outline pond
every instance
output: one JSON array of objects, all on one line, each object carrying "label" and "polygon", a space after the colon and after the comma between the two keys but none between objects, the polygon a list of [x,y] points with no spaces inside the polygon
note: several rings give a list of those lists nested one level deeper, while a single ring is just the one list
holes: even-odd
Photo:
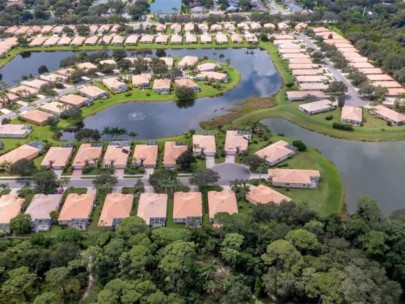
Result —
[{"label": "pond", "polygon": [[153,13],[168,14],[179,13],[181,8],[181,0],[155,0],[151,3],[150,8],[150,12]]},{"label": "pond", "polygon": [[345,200],[349,211],[353,211],[356,207],[356,202],[358,198],[364,195],[370,196],[377,200],[384,213],[389,213],[395,210],[405,208],[405,189],[404,185],[405,177],[405,141],[397,142],[388,142],[376,143],[352,141],[333,138],[307,130],[281,118],[263,119],[261,122],[270,127],[273,133],[281,133],[289,137],[302,140],[304,143],[317,149],[327,158],[333,162],[337,168],[343,180],[345,188]]},{"label": "pond", "polygon": [[[134,131],[138,133],[137,139],[150,139],[180,134],[191,129],[200,129],[199,122],[224,113],[230,108],[240,105],[240,100],[245,98],[271,96],[280,89],[281,79],[266,51],[255,50],[254,55],[246,54],[246,49],[231,49],[219,50],[211,49],[207,50],[197,49],[195,50],[166,50],[167,54],[174,57],[181,57],[187,55],[193,55],[203,58],[204,56],[219,61],[229,58],[232,64],[241,74],[240,84],[235,88],[217,97],[197,99],[193,104],[186,107],[179,107],[174,101],[152,102],[135,102],[122,104],[111,107],[85,119],[84,123],[86,128],[95,128],[101,130],[106,126],[123,128],[129,131]],[[67,132],[62,139],[73,140],[73,134]]]}]

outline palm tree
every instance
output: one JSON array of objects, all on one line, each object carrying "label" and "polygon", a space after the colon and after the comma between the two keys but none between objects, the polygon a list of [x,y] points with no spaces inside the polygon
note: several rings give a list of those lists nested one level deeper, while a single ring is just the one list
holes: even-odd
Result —
[{"label": "palm tree", "polygon": [[131,131],[132,132],[128,132],[128,136],[132,138],[134,138],[139,134],[137,132]]},{"label": "palm tree", "polygon": [[216,260],[212,260],[210,261],[202,267],[202,269],[201,276],[205,278],[205,280],[209,280],[211,276],[215,271],[216,273],[217,267],[218,269],[218,264]]},{"label": "palm tree", "polygon": [[102,133],[102,135],[107,135],[109,137],[112,135],[111,130],[112,132],[111,127],[104,127]]}]

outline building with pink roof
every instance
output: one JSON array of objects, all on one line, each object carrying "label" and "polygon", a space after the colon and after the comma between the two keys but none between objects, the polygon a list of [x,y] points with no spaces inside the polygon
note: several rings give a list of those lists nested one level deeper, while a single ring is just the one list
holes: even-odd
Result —
[{"label": "building with pink roof", "polygon": [[23,114],[20,115],[19,118],[25,121],[41,126],[46,124],[49,118],[53,116],[52,114],[39,110],[32,110],[34,111],[27,112]]},{"label": "building with pink roof", "polygon": [[190,227],[200,227],[202,224],[202,196],[201,192],[174,192],[173,213],[173,219],[175,223],[183,223]]},{"label": "building with pink roof", "polygon": [[215,136],[211,134],[204,134],[202,135],[193,135],[192,139],[193,143],[193,152],[195,156],[203,155],[208,156],[215,156],[216,152],[216,147]]},{"label": "building with pink roof", "polygon": [[46,168],[51,168],[57,170],[61,170],[66,167],[72,156],[73,152],[73,147],[71,146],[63,146],[61,147],[51,147],[47,152],[42,162],[41,163],[41,167]]},{"label": "building with pink roof", "polygon": [[50,214],[53,211],[58,211],[62,198],[62,194],[52,194],[48,195],[44,194],[35,194],[32,199],[32,200],[25,213],[31,215],[31,229],[36,232],[41,231],[49,231],[52,224],[52,220]]},{"label": "building with pink roof", "polygon": [[148,193],[142,193],[140,196],[138,205],[137,216],[145,220],[146,224],[155,227],[162,227],[166,226],[167,210],[168,194]]},{"label": "building with pink roof", "polygon": [[363,118],[363,111],[361,107],[347,106],[346,105],[342,108],[341,117],[341,122],[351,124],[355,126],[359,126],[362,124]]},{"label": "building with pink roof", "polygon": [[256,187],[251,185],[249,191],[246,195],[246,200],[251,203],[256,205],[257,204],[266,204],[270,203],[279,204],[284,201],[288,203],[292,199],[271,188],[262,184]]},{"label": "building with pink roof", "polygon": [[280,140],[275,143],[271,144],[266,147],[255,152],[255,154],[266,161],[267,165],[272,166],[273,166],[293,156],[297,151],[295,147],[284,141]]},{"label": "building with pink roof", "polygon": [[114,193],[109,193],[106,197],[104,203],[102,211],[99,219],[98,226],[102,228],[112,229],[116,227],[122,219],[129,217],[132,209],[133,203],[134,195],[130,194]]},{"label": "building with pink roof", "polygon": [[7,195],[2,195],[0,198],[0,230],[2,230],[6,232],[9,232],[10,228],[10,223],[13,218],[20,214],[22,206],[24,202],[24,199],[11,194],[5,194]]},{"label": "building with pink roof", "polygon": [[320,172],[317,170],[290,169],[269,169],[268,174],[273,186],[279,187],[294,188],[305,188],[312,189],[317,188],[320,177]]},{"label": "building with pink roof", "polygon": [[143,145],[136,145],[135,148],[132,161],[133,165],[137,167],[154,168],[156,167],[158,154],[158,145],[156,144],[145,144]]},{"label": "building with pink roof", "polygon": [[63,225],[81,230],[86,230],[93,207],[95,202],[96,196],[95,194],[85,194],[69,193],[63,205],[58,219],[59,225]]},{"label": "building with pink roof", "polygon": [[187,144],[168,141],[169,142],[165,142],[163,161],[163,163],[165,168],[174,168],[176,165],[176,161],[177,159],[180,155],[188,150],[188,146],[186,145]]},{"label": "building with pink roof", "polygon": [[123,169],[126,167],[128,158],[129,156],[131,147],[129,142],[118,142],[114,143],[110,143],[106,151],[102,162],[102,166],[105,167],[112,167],[119,169]]},{"label": "building with pink roof", "polygon": [[72,106],[80,107],[84,106],[88,106],[90,104],[90,100],[87,98],[79,95],[73,94],[67,94],[69,95],[64,95],[59,98],[59,102]]},{"label": "building with pink roof", "polygon": [[196,92],[200,91],[201,89],[199,85],[194,81],[192,79],[186,78],[181,78],[179,79],[175,79],[175,85],[178,87],[185,87],[193,89]]},{"label": "building with pink roof", "polygon": [[226,154],[229,155],[235,155],[247,150],[249,141],[250,141],[251,137],[252,136],[250,131],[238,130],[228,130],[226,134],[225,145],[224,149]]},{"label": "building with pink roof", "polygon": [[233,214],[238,213],[238,207],[235,193],[231,189],[220,191],[208,191],[208,197],[209,217],[212,223],[217,213],[224,213]]},{"label": "building with pink roof", "polygon": [[97,144],[85,143],[80,145],[80,147],[77,152],[72,165],[74,170],[80,170],[84,168],[85,167],[94,167],[96,166],[96,162],[100,160],[101,159],[103,147],[102,146],[102,145]]},{"label": "building with pink roof", "polygon": [[371,110],[371,113],[393,125],[401,125],[405,124],[405,115],[397,112],[386,107],[381,105],[376,105],[378,106],[374,106]]}]

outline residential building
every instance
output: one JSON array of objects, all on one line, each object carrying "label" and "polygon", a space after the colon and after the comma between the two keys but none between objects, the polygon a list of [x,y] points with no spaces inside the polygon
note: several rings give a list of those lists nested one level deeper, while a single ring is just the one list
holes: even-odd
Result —
[{"label": "residential building", "polygon": [[388,123],[392,125],[397,125],[397,126],[405,124],[405,115],[397,112],[386,107],[381,105],[378,105],[371,108],[371,113],[384,120]]},{"label": "residential building", "polygon": [[110,43],[113,45],[117,46],[121,46],[124,42],[124,37],[123,37],[119,35],[115,35],[113,38],[112,42]]},{"label": "residential building", "polygon": [[22,85],[33,88],[39,90],[41,89],[41,87],[48,84],[48,82],[43,80],[37,79],[31,79],[33,80],[29,80],[21,81],[21,85]]},{"label": "residential building", "polygon": [[72,165],[74,170],[80,170],[84,168],[85,167],[95,167],[100,159],[101,159],[103,146],[100,144],[83,143],[80,147],[77,152]]},{"label": "residential building", "polygon": [[49,168],[57,170],[61,170],[65,168],[70,160],[72,156],[73,152],[73,146],[65,145],[67,146],[55,147],[51,147],[47,152],[43,160],[42,159],[41,167],[45,168]]},{"label": "residential building", "polygon": [[76,38],[75,36],[71,42],[71,45],[74,46],[82,46],[84,42],[86,39],[86,37],[78,36],[76,36]]},{"label": "residential building", "polygon": [[29,214],[31,218],[31,229],[36,232],[41,231],[49,231],[52,224],[52,220],[50,214],[53,211],[58,211],[62,198],[63,194],[48,194],[50,195],[42,194],[35,194],[32,199],[30,204],[24,214]]},{"label": "residential building", "polygon": [[193,135],[192,139],[193,141],[193,152],[195,156],[203,155],[208,156],[215,156],[216,152],[216,147],[215,136],[210,134],[205,134],[207,135]]},{"label": "residential building", "polygon": [[13,218],[20,214],[22,206],[24,202],[24,198],[19,198],[14,195],[10,194],[5,194],[7,195],[2,195],[0,198],[0,230],[4,231],[5,232],[9,232],[10,230],[10,223]]},{"label": "residential building", "polygon": [[137,216],[143,219],[146,223],[152,227],[165,227],[166,225],[167,210],[168,196],[167,194],[149,193],[142,193],[140,196],[138,205]]},{"label": "residential building", "polygon": [[90,100],[92,101],[98,99],[104,99],[109,97],[109,93],[95,86],[86,86],[79,89],[79,92]]},{"label": "residential building", "polygon": [[210,62],[206,62],[208,63],[204,63],[197,66],[197,70],[200,72],[214,71],[221,68],[219,64],[214,63]]},{"label": "residential building", "polygon": [[144,44],[149,44],[153,43],[154,37],[154,36],[149,34],[146,34],[142,35],[140,40],[139,43]]},{"label": "residential building", "polygon": [[21,124],[2,124],[4,125],[0,125],[0,138],[26,138],[32,131],[32,127],[30,126],[25,125]]},{"label": "residential building", "polygon": [[53,116],[52,114],[39,110],[32,110],[34,111],[27,112],[20,115],[19,118],[30,123],[42,126],[46,124],[49,118]]},{"label": "residential building", "polygon": [[268,146],[255,152],[255,156],[256,155],[265,160],[267,165],[272,166],[274,166],[279,163],[293,156],[297,151],[295,147],[284,141],[280,140],[275,143],[271,144]]},{"label": "residential building", "polygon": [[80,63],[76,64],[76,68],[80,70],[86,71],[90,70],[97,69],[97,66],[94,64],[90,62],[82,62],[84,63]]},{"label": "residential building", "polygon": [[135,148],[132,161],[133,165],[137,167],[154,168],[156,167],[158,154],[158,145],[155,143],[152,144],[136,145]]},{"label": "residential building", "polygon": [[317,170],[288,169],[269,169],[268,174],[273,186],[279,187],[294,188],[307,188],[312,189],[317,188],[320,177],[320,172]]},{"label": "residential building", "polygon": [[291,198],[280,193],[269,187],[262,184],[261,185],[254,187],[256,186],[250,186],[249,191],[246,195],[246,200],[251,203],[256,205],[257,204],[266,204],[270,203],[279,204],[283,202],[290,202]]},{"label": "residential building", "polygon": [[178,66],[179,69],[185,69],[189,67],[191,67],[198,63],[199,58],[195,56],[185,56],[179,61]]},{"label": "residential building", "polygon": [[169,142],[165,142],[164,152],[163,163],[165,168],[174,168],[176,165],[176,161],[177,159],[180,155],[188,150],[188,146],[184,143],[182,143],[167,141]]},{"label": "residential building", "polygon": [[125,41],[125,45],[136,45],[138,41],[139,37],[138,35],[130,35],[130,37],[129,35]]},{"label": "residential building", "polygon": [[173,67],[174,63],[174,58],[172,57],[160,57],[159,60],[163,61],[170,70]]},{"label": "residential building", "polygon": [[225,73],[210,71],[206,71],[208,72],[201,72],[195,76],[195,79],[198,80],[212,80],[218,82],[228,82],[229,80],[228,75]]},{"label": "residential building", "polygon": [[325,93],[321,91],[287,91],[286,94],[289,101],[302,101],[307,99],[310,100],[322,100],[326,98],[327,97]]},{"label": "residential building", "polygon": [[62,225],[78,229],[79,230],[86,230],[89,220],[92,209],[95,202],[96,196],[95,194],[84,194],[70,193],[66,198],[62,208],[58,219],[59,225]]},{"label": "residential building", "polygon": [[238,207],[235,193],[231,189],[227,189],[222,191],[208,191],[208,197],[209,217],[211,222],[215,224],[215,216],[219,213],[224,213],[233,214],[238,213]]},{"label": "residential building", "polygon": [[167,44],[169,39],[169,36],[168,35],[160,34],[162,35],[158,35],[155,40],[155,43],[158,44]]},{"label": "residential building", "polygon": [[319,113],[331,111],[335,109],[335,107],[334,103],[328,100],[319,100],[321,101],[317,101],[303,104],[299,105],[299,110],[310,115],[318,114]]},{"label": "residential building", "polygon": [[35,158],[39,155],[42,150],[29,144],[25,144],[21,146],[4,154],[0,156],[0,165],[1,169],[5,169],[5,170],[9,169],[9,166],[13,164],[22,159],[26,159],[31,160]]},{"label": "residential building", "polygon": [[243,37],[239,34],[233,34],[232,33],[231,38],[232,43],[243,43]]},{"label": "residential building", "polygon": [[63,112],[71,107],[71,106],[68,105],[60,102],[52,101],[53,102],[44,103],[44,104],[40,106],[40,109],[51,114],[58,116]]},{"label": "residential building", "polygon": [[329,89],[329,85],[322,83],[300,83],[299,86],[302,91],[326,91]]},{"label": "residential building", "polygon": [[173,213],[173,219],[175,223],[183,223],[190,227],[200,227],[202,224],[202,196],[201,192],[174,192]]},{"label": "residential building", "polygon": [[192,80],[188,78],[182,78],[180,79],[176,79],[175,81],[175,85],[178,87],[185,87],[193,89],[195,92],[199,92],[201,89],[199,85],[195,82]]},{"label": "residential building", "polygon": [[238,130],[228,130],[226,134],[225,145],[224,149],[226,154],[229,155],[236,155],[242,152],[247,150],[249,141],[250,141],[251,137],[252,136],[250,131]]},{"label": "residential building", "polygon": [[150,83],[152,75],[150,74],[142,74],[138,75],[132,75],[132,85],[135,87],[144,88],[148,88],[150,85]]},{"label": "residential building", "polygon": [[114,193],[110,193],[106,195],[106,196],[101,214],[99,219],[98,226],[102,228],[113,229],[119,224],[122,219],[129,217],[133,206],[134,195],[130,194]]},{"label": "residential building", "polygon": [[153,85],[153,91],[160,94],[165,94],[170,93],[171,84],[171,80],[169,79],[155,79]]},{"label": "residential building", "polygon": [[192,34],[186,34],[185,37],[186,44],[196,44],[198,41],[197,36],[196,36]]},{"label": "residential building", "polygon": [[216,43],[219,44],[227,44],[228,42],[228,40],[227,35],[223,34],[216,34],[215,39],[216,39]]},{"label": "residential building", "polygon": [[130,146],[130,142],[112,142],[108,146],[103,159],[102,166],[105,167],[112,167],[119,169],[125,169],[130,152],[131,147]]},{"label": "residential building", "polygon": [[128,86],[123,82],[119,80],[115,77],[110,77],[112,78],[104,78],[102,81],[103,85],[104,85],[111,91],[113,91],[117,93],[122,93],[128,90]]},{"label": "residential building", "polygon": [[182,40],[183,40],[182,36],[178,35],[179,34],[175,34],[171,36],[171,44],[182,44]]},{"label": "residential building", "polygon": [[347,106],[346,105],[342,108],[341,117],[341,122],[351,124],[357,126],[361,126],[363,119],[362,120],[363,114],[363,112],[361,107]]},{"label": "residential building", "polygon": [[18,95],[21,98],[30,98],[36,96],[39,92],[39,90],[34,88],[22,85],[19,86],[10,88],[9,87],[8,92],[11,93]]},{"label": "residential building", "polygon": [[107,60],[103,60],[99,61],[99,64],[104,65],[110,65],[115,67],[117,64],[117,62],[113,59],[105,59]]},{"label": "residential building", "polygon": [[80,107],[85,106],[89,106],[91,102],[90,101],[88,98],[78,95],[74,94],[67,94],[69,95],[64,95],[59,98],[59,102],[66,104],[70,106]]},{"label": "residential building", "polygon": [[67,78],[67,77],[62,75],[49,73],[47,74],[42,74],[38,76],[40,80],[42,80],[48,82],[66,82]]}]

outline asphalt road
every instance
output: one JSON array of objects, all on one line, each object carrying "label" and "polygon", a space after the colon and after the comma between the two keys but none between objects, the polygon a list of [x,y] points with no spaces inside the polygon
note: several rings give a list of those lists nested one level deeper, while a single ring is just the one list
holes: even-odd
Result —
[{"label": "asphalt road", "polygon": [[[329,59],[325,58],[324,63],[335,78],[338,81],[340,81],[344,83],[348,88],[348,90],[345,104],[347,105],[354,106],[360,106],[360,107],[364,106],[368,104],[367,101],[363,100],[360,95],[350,82],[344,77],[340,71],[336,69]],[[301,34],[297,36],[297,37],[306,43],[307,46],[314,49],[319,49],[315,44],[310,41],[306,35],[302,34]]]}]

